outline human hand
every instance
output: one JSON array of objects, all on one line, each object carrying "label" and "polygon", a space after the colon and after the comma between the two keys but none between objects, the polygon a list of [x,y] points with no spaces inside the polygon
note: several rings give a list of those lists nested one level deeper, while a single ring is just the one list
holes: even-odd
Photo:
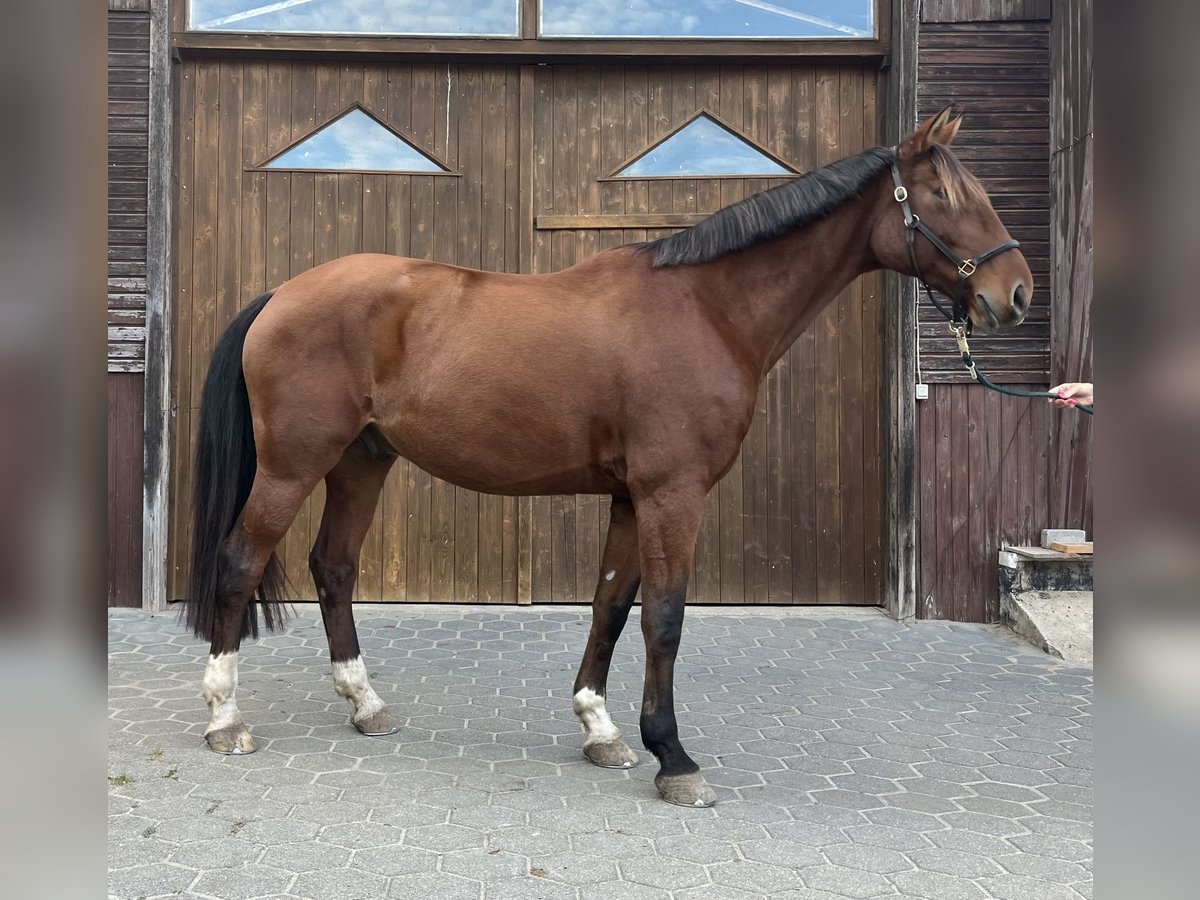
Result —
[{"label": "human hand", "polygon": [[1093,383],[1065,383],[1050,389],[1050,392],[1058,395],[1057,399],[1053,398],[1047,401],[1059,407],[1074,407],[1080,405],[1093,406]]}]

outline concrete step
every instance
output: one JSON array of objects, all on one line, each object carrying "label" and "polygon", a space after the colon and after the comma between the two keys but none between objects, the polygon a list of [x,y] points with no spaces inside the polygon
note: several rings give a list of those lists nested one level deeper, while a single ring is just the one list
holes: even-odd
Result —
[{"label": "concrete step", "polygon": [[1070,663],[1089,667],[1093,666],[1093,591],[1062,590],[1058,591],[1030,590],[1032,591],[1001,592],[1001,621],[1017,634],[1041,649]]}]

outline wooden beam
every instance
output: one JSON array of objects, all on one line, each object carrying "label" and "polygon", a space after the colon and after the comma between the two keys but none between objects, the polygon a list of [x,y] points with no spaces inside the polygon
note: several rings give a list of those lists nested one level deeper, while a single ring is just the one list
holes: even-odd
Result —
[{"label": "wooden beam", "polygon": [[657,228],[685,228],[693,226],[708,218],[710,214],[681,213],[677,214],[606,214],[573,216],[569,215],[541,215],[535,217],[535,227],[539,230],[627,229]]},{"label": "wooden beam", "polygon": [[599,60],[660,58],[711,62],[717,56],[761,62],[812,58],[827,61],[856,61],[883,57],[890,51],[886,41],[879,39],[784,40],[554,39],[511,38],[458,38],[390,37],[361,35],[246,34],[177,31],[173,36],[173,46],[183,54],[256,56],[284,54],[314,57],[329,56],[380,57],[397,63],[408,59],[470,56],[536,63],[551,60]]},{"label": "wooden beam", "polygon": [[167,0],[153,0],[150,14],[151,24],[148,145],[149,149],[147,232],[145,380],[143,490],[143,557],[142,602],[145,610],[161,611],[167,608],[167,572],[171,401],[170,280],[169,273],[171,238],[172,160],[171,47]]},{"label": "wooden beam", "polygon": [[[885,546],[884,606],[893,617],[901,621],[911,621],[916,615],[917,468],[916,378],[916,291],[912,280],[888,272],[885,282],[885,366],[883,376],[885,431],[888,450],[885,463]],[[888,73],[887,140],[893,145],[915,128],[917,56],[920,0],[894,0],[891,12],[892,57]]]}]

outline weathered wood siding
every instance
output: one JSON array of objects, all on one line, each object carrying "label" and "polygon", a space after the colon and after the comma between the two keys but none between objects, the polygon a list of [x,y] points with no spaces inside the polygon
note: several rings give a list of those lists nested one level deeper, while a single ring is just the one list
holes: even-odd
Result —
[{"label": "weathered wood siding", "polygon": [[[709,498],[688,598],[705,603],[879,603],[882,581],[882,449],[880,370],[882,354],[881,278],[874,276],[856,281],[779,362],[761,386],[757,412],[737,463]],[[533,201],[536,220],[581,216],[703,215],[782,182],[770,179],[598,181],[685,123],[700,109],[707,110],[803,173],[878,142],[878,82],[874,70],[859,66],[730,66],[537,67],[533,87]],[[591,599],[607,522],[606,502],[591,496],[526,500],[533,547],[530,595],[568,603]],[[532,244],[532,271],[553,271],[607,248],[668,235],[672,230],[651,228],[539,230]]]},{"label": "weathered wood siding", "polygon": [[[1004,223],[1021,244],[1034,276],[1034,304],[1025,322],[1016,331],[994,336],[976,335],[971,343],[980,366],[994,380],[1043,389],[1050,379],[1050,323],[1054,285],[1050,261],[1050,32],[1047,5],[1013,2],[924,4],[919,44],[918,112],[923,118],[952,102],[967,116],[955,151],[983,181]],[[917,403],[918,529],[917,568],[917,617],[993,622],[998,616],[997,552],[1004,543],[1036,543],[1041,529],[1048,526],[1050,432],[1057,415],[1044,401],[1012,398],[990,392],[969,381],[941,316],[922,301],[920,313],[920,372],[930,385],[930,399]]]},{"label": "weathered wood siding", "polygon": [[109,371],[139,372],[144,370],[146,282],[147,192],[150,50],[150,17],[148,0],[109,0],[108,25],[108,348]]},{"label": "weathered wood siding", "polygon": [[[828,65],[711,67],[446,65],[185,59],[180,68],[178,100],[174,366],[171,596],[182,597],[188,535],[190,463],[201,384],[215,337],[237,310],[265,290],[329,258],[370,249],[500,271],[549,271],[608,247],[667,231],[574,229],[534,230],[536,216],[611,213],[694,214],[711,211],[771,184],[766,180],[599,182],[595,180],[676,127],[703,105],[803,171],[878,142],[878,74],[873,66]],[[714,494],[701,538],[692,595],[698,602],[879,603],[881,573],[881,280],[871,277],[854,284],[770,375],[759,399],[759,412],[739,464]],[[363,599],[515,602],[586,601],[592,598],[606,524],[604,502],[594,497],[500,499],[458,489],[400,461],[389,479],[363,555],[358,594]],[[393,128],[453,167],[462,177],[287,173],[250,170],[356,102]],[[312,592],[305,559],[318,527],[322,498],[318,488],[281,546],[286,569],[301,598]]]},{"label": "weathered wood siding", "polygon": [[918,617],[977,622],[995,621],[998,615],[997,554],[1003,544],[1037,544],[1041,529],[1047,527],[1049,436],[1053,418],[1060,414],[1043,400],[1010,398],[972,385],[936,385],[931,390],[931,399],[918,403]]},{"label": "weathered wood siding", "polygon": [[1025,20],[1050,20],[1053,0],[921,0],[921,22],[991,22]]},{"label": "weathered wood siding", "polygon": [[[1051,246],[1051,274],[1053,305],[1052,354],[1052,380],[1055,384],[1072,381],[1093,381],[1092,354],[1092,271],[1093,171],[1092,0],[1066,0],[1056,5],[1051,45],[1053,75],[1051,147],[1053,240]],[[1050,523],[1057,527],[1082,528],[1093,533],[1092,438],[1092,417],[1074,414],[1056,416],[1052,423],[1053,448]]]},{"label": "weathered wood siding", "polygon": [[[1025,321],[1014,331],[996,335],[976,334],[971,343],[980,365],[995,382],[1045,384],[1049,378],[1050,300],[1049,22],[924,23],[920,31],[918,73],[918,117],[924,119],[950,103],[965,114],[964,125],[954,145],[955,152],[983,182],[1002,221],[1020,244],[1034,277],[1034,297]],[[921,375],[929,383],[970,381],[943,316],[923,300],[919,310]]]},{"label": "weathered wood siding", "polygon": [[108,285],[107,468],[108,474],[107,605],[139,607],[142,603],[143,510],[143,430],[147,237],[147,186],[150,59],[150,23],[149,0],[108,0]]},{"label": "weathered wood siding", "polygon": [[[503,271],[518,270],[517,181],[519,74],[515,68],[476,65],[324,64],[296,61],[187,60],[179,72],[175,273],[174,400],[178,407],[173,438],[171,596],[182,597],[189,532],[190,462],[202,382],[215,338],[235,312],[259,294],[324,261],[359,251],[383,252]],[[481,496],[455,488],[400,460],[392,470],[364,548],[357,594],[370,599],[516,601],[516,501]],[[355,103],[360,103],[391,127],[449,164],[463,177],[303,173],[248,171]],[[304,507],[279,550],[298,597],[312,595],[306,558],[319,525],[324,493],[321,486]]]},{"label": "weathered wood siding", "polygon": [[107,426],[108,442],[107,475],[108,504],[107,509],[107,606],[141,607],[142,603],[142,567],[143,545],[142,520],[143,447],[143,376],[135,373],[112,373],[107,376]]}]

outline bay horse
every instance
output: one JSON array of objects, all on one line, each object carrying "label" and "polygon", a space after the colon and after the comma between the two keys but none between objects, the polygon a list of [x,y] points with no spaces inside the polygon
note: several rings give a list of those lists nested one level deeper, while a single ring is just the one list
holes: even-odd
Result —
[{"label": "bay horse", "polygon": [[[1030,269],[1014,246],[979,183],[947,148],[962,123],[947,108],[896,147],[869,149],[723,209],[694,227],[657,241],[609,250],[556,274],[494,274],[433,262],[370,254],[353,255],[314,267],[253,302],[232,321],[215,348],[204,387],[195,468],[195,523],[187,618],[194,632],[212,643],[201,689],[211,711],[206,743],[218,753],[249,753],[255,746],[235,701],[239,641],[258,634],[256,595],[268,628],[280,627],[284,578],[274,550],[308,496],[323,478],[328,486],[323,517],[309,562],[329,643],[335,691],[352,704],[352,724],[366,735],[394,734],[399,724],[369,683],[350,607],[360,551],[388,470],[398,455],[456,486],[503,495],[611,494],[611,520],[593,604],[593,618],[572,701],[584,729],[583,754],[599,767],[628,767],[639,761],[605,711],[606,680],[615,645],[640,585],[646,668],[640,728],[643,743],[661,764],[654,782],[662,799],[687,806],[709,806],[716,796],[680,742],[674,709],[673,670],[681,635],[686,588],[706,495],[733,464],[752,419],[759,384],[783,353],[842,289],[863,273],[883,268],[914,275],[961,300],[975,326],[1011,327],[1022,321],[1033,293]],[[991,258],[977,270],[967,255],[988,247]],[[914,239],[918,215],[927,239]]]}]

